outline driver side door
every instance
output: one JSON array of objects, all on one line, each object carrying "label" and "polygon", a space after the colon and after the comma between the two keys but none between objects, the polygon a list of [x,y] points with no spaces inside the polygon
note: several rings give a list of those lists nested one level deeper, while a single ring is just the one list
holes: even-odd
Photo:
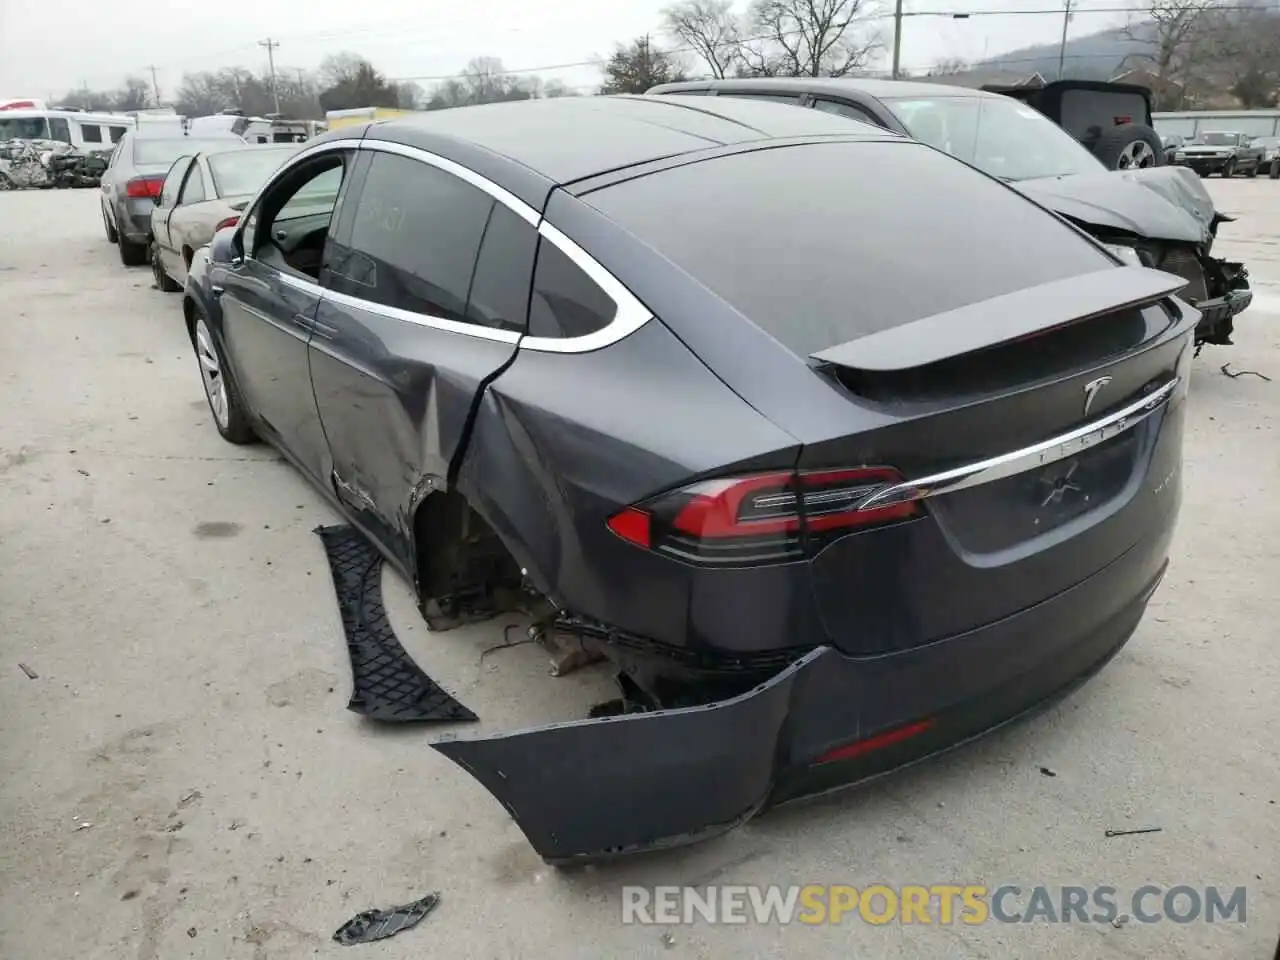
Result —
[{"label": "driver side door", "polygon": [[307,347],[322,292],[319,282],[322,252],[332,223],[336,223],[354,156],[351,150],[332,149],[309,155],[284,169],[261,194],[239,232],[239,257],[225,273],[220,296],[224,352],[232,374],[260,436],[277,446],[300,468],[321,484],[328,471],[329,457],[311,386]]}]

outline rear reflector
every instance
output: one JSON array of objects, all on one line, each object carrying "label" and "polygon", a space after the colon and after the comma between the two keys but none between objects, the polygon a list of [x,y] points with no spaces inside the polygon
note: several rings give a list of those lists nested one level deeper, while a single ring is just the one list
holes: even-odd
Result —
[{"label": "rear reflector", "polygon": [[1126,125],[1132,123],[1132,116],[1125,115],[1123,116],[1117,116],[1113,117],[1115,125],[1119,126],[1122,125]]},{"label": "rear reflector", "polygon": [[814,761],[814,765],[850,760],[899,743],[930,730],[933,726],[932,720],[920,720],[885,732],[872,737],[835,748],[823,754]]},{"label": "rear reflector", "polygon": [[239,216],[238,215],[225,218],[218,223],[215,228],[215,233],[225,228],[236,226],[239,220]]},{"label": "rear reflector", "polygon": [[858,507],[873,495],[903,480],[899,472],[883,466],[801,472],[774,472],[701,481],[621,510],[606,521],[610,530],[630,543],[690,560],[727,564],[774,562],[804,556],[803,542],[825,541],[845,533],[914,517],[921,511],[917,502],[894,503],[864,510]]},{"label": "rear reflector", "polygon": [[136,177],[126,182],[126,193],[129,198],[158,198],[162,192],[164,177]]},{"label": "rear reflector", "polygon": [[646,512],[634,507],[629,507],[609,518],[607,524],[610,530],[623,539],[647,549],[651,546],[650,515]]}]

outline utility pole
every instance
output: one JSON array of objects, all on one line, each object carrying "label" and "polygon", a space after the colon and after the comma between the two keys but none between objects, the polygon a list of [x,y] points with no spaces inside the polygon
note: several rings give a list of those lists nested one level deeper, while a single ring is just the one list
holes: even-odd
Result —
[{"label": "utility pole", "polygon": [[900,75],[900,56],[904,0],[896,0],[894,19],[894,32],[892,66],[892,79],[897,80]]},{"label": "utility pole", "polygon": [[158,108],[161,104],[160,90],[158,86],[157,73],[157,68],[153,65],[148,68],[151,74],[153,82],[153,91],[156,105]]},{"label": "utility pole", "polygon": [[268,54],[270,83],[275,113],[279,114],[280,110],[275,71],[273,51],[279,46],[279,42],[269,38],[258,42],[258,45],[266,48]]},{"label": "utility pole", "polygon": [[1065,49],[1067,38],[1073,0],[1065,0],[1065,6],[1059,54],[1057,79],[1062,81],[1064,73]]}]

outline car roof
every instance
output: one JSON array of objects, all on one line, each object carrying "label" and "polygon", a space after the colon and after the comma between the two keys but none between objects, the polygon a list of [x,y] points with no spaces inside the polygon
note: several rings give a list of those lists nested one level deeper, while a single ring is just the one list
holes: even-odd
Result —
[{"label": "car roof", "polygon": [[870,78],[819,78],[753,78],[691,81],[659,85],[650,89],[649,94],[663,94],[686,90],[733,89],[747,91],[789,91],[797,94],[806,93],[836,95],[856,93],[878,99],[973,97],[991,98],[1003,96],[997,93],[959,86],[917,81],[901,81]]},{"label": "car roof", "polygon": [[776,104],[731,98],[699,100],[642,96],[591,96],[519,101],[433,111],[375,122],[356,130],[344,128],[311,142],[364,138],[391,141],[426,150],[470,168],[540,210],[551,188],[608,172],[653,161],[735,145],[761,144],[782,139],[839,137],[863,140],[900,140],[897,135],[843,117]]}]

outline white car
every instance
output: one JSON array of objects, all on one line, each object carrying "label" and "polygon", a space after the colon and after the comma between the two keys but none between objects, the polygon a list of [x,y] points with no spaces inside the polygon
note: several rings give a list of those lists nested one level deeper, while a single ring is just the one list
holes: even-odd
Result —
[{"label": "white car", "polygon": [[240,213],[274,171],[299,148],[296,144],[247,146],[242,144],[238,147],[202,151],[180,157],[170,167],[151,215],[152,249],[151,259],[157,286],[168,293],[183,289],[193,253],[210,242],[219,228],[236,224]]}]

